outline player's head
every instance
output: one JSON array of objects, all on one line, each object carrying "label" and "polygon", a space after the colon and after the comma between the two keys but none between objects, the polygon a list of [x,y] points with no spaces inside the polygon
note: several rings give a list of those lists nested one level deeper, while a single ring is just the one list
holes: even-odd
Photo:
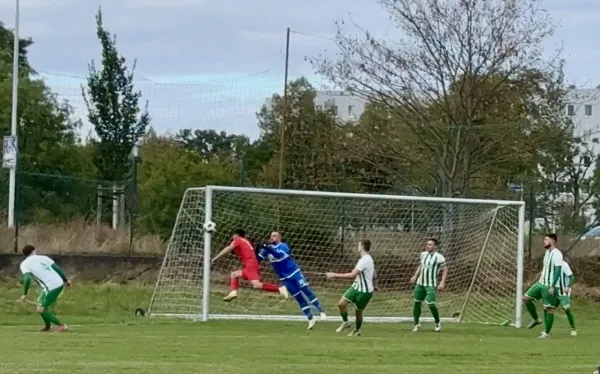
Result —
[{"label": "player's head", "polygon": [[25,257],[29,257],[30,255],[34,255],[35,253],[35,247],[31,245],[25,245],[27,246],[23,247],[22,252]]},{"label": "player's head", "polygon": [[556,234],[552,233],[549,233],[545,235],[543,242],[544,248],[547,249],[556,248],[557,243],[558,239]]},{"label": "player's head", "polygon": [[282,238],[281,234],[279,232],[275,231],[271,233],[270,238],[270,239],[273,244],[277,244],[281,242]]},{"label": "player's head", "polygon": [[242,229],[236,229],[233,233],[232,235],[233,239],[240,238],[245,238],[246,236],[246,232]]},{"label": "player's head", "polygon": [[427,252],[431,252],[436,250],[439,244],[439,241],[435,238],[429,238],[426,243],[426,244],[425,248]]},{"label": "player's head", "polygon": [[361,252],[370,252],[371,246],[371,241],[366,239],[361,239],[358,243],[358,251]]}]

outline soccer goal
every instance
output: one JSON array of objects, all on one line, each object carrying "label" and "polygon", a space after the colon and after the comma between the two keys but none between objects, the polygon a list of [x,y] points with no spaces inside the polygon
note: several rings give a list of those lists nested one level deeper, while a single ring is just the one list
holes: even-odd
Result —
[{"label": "soccer goal", "polygon": [[[233,254],[210,266],[211,256],[230,243],[231,231],[243,227],[251,241],[266,241],[273,230],[280,231],[329,314],[335,317],[338,300],[351,281],[327,281],[324,275],[325,271],[347,272],[352,270],[358,258],[357,241],[363,237],[373,242],[372,254],[376,268],[376,292],[365,314],[365,322],[399,322],[412,320],[412,286],[410,280],[418,265],[419,257],[427,238],[434,237],[440,241],[440,252],[446,257],[449,268],[447,288],[438,294],[438,306],[443,320],[456,322],[499,323],[509,320],[518,328],[521,324],[521,300],[523,286],[524,202],[508,201],[363,194],[212,186],[188,189],[184,195],[148,311],[151,316],[181,317],[201,320],[220,319],[305,320],[294,300],[285,301],[274,295],[242,286],[238,298],[228,304],[221,299],[228,293],[229,273],[242,267]],[[269,263],[262,265],[263,280],[277,281]],[[211,233],[203,229],[205,222],[215,222],[216,230]]]}]

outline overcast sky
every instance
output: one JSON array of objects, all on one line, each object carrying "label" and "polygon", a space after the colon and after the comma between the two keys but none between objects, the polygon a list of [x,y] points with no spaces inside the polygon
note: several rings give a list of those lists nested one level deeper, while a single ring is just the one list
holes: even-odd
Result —
[{"label": "overcast sky", "polygon": [[[317,55],[325,49],[335,53],[333,43],[326,38],[333,36],[333,20],[351,17],[364,28],[383,34],[391,32],[386,16],[375,0],[163,0],[21,0],[21,35],[30,37],[36,42],[30,50],[30,60],[35,69],[42,72],[53,89],[62,96],[71,100],[84,117],[79,87],[91,58],[98,58],[100,51],[95,35],[94,15],[99,5],[103,9],[105,26],[118,36],[118,48],[129,60],[138,59],[137,76],[140,80],[139,87],[150,104],[153,126],[160,132],[175,131],[181,128],[210,128],[245,133],[255,138],[258,134],[254,113],[271,93],[281,91],[283,78],[285,30],[288,26],[299,33],[292,34],[290,68],[292,77],[311,74],[311,68],[303,57]],[[567,78],[574,83],[587,86],[599,84],[598,67],[600,52],[595,38],[600,34],[600,0],[546,0],[547,8],[561,25],[553,39],[548,42],[548,48],[553,49],[562,43],[567,61]],[[0,21],[13,28],[15,0],[0,0]],[[313,76],[315,84],[320,80]]]}]

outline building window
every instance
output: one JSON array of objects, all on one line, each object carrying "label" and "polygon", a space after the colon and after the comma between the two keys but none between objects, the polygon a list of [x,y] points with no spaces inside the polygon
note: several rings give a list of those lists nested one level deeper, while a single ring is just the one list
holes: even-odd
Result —
[{"label": "building window", "polygon": [[574,109],[574,105],[571,105],[571,104],[567,106],[567,115],[570,116],[574,116],[575,113]]},{"label": "building window", "polygon": [[335,102],[335,100],[331,99],[329,99],[325,101],[324,106],[326,109],[330,109],[334,115],[335,116],[339,115],[338,114],[338,108]]},{"label": "building window", "polygon": [[349,105],[348,108],[348,116],[350,116],[354,115],[353,110],[354,109],[354,105]]},{"label": "building window", "polygon": [[585,105],[584,110],[585,108],[585,116],[588,117],[592,116],[592,105]]}]

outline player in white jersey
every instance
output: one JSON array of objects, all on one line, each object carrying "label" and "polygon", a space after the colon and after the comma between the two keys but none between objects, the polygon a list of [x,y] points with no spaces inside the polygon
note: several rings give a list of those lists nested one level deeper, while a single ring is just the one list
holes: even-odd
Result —
[{"label": "player in white jersey", "polygon": [[[419,331],[420,325],[420,321],[421,309],[423,301],[428,305],[435,322],[435,332],[441,331],[441,323],[438,310],[436,305],[437,295],[437,291],[445,288],[448,270],[444,256],[437,251],[439,243],[437,239],[431,237],[426,244],[425,249],[420,256],[420,263],[415,273],[411,279],[411,283],[415,283],[413,313],[414,323],[413,332]],[[442,272],[441,280],[438,284],[438,280],[440,269]]]},{"label": "player in white jersey", "polygon": [[562,272],[560,280],[560,285],[558,291],[557,303],[556,307],[561,306],[566,315],[569,325],[571,329],[571,336],[577,336],[574,317],[571,310],[571,290],[574,283],[575,279],[574,275],[567,261],[567,257],[563,256]]},{"label": "player in white jersey", "polygon": [[355,267],[351,272],[345,273],[339,273],[327,272],[325,276],[329,279],[339,278],[337,279],[355,279],[354,283],[347,289],[338,304],[339,311],[342,318],[342,323],[335,332],[341,332],[346,329],[352,327],[348,320],[348,304],[352,304],[355,308],[355,321],[356,325],[354,330],[347,335],[350,336],[360,336],[363,319],[363,312],[372,297],[373,293],[375,289],[373,280],[375,273],[374,262],[369,253],[371,248],[371,242],[368,240],[360,240],[358,244],[358,250],[361,256]]},{"label": "player in white jersey", "polygon": [[557,236],[553,233],[549,233],[544,238],[544,247],[546,250],[543,261],[543,267],[539,281],[537,282],[528,289],[523,297],[523,301],[532,318],[532,322],[527,327],[532,328],[542,323],[538,317],[534,302],[542,300],[545,313],[544,314],[545,329],[541,334],[539,338],[544,339],[548,338],[554,322],[554,314],[558,301],[558,288],[560,288],[560,281],[562,273],[563,257],[562,253],[557,247]]},{"label": "player in white jersey", "polygon": [[28,245],[23,248],[23,253],[26,258],[20,265],[20,270],[23,276],[22,280],[23,286],[23,294],[18,301],[25,302],[32,280],[36,282],[40,288],[40,292],[37,303],[37,313],[39,313],[45,324],[40,331],[51,331],[51,324],[57,325],[56,332],[63,332],[68,330],[67,325],[59,321],[51,311],[51,309],[56,303],[57,299],[65,286],[71,285],[61,269],[48,256],[37,255],[34,246]]}]

